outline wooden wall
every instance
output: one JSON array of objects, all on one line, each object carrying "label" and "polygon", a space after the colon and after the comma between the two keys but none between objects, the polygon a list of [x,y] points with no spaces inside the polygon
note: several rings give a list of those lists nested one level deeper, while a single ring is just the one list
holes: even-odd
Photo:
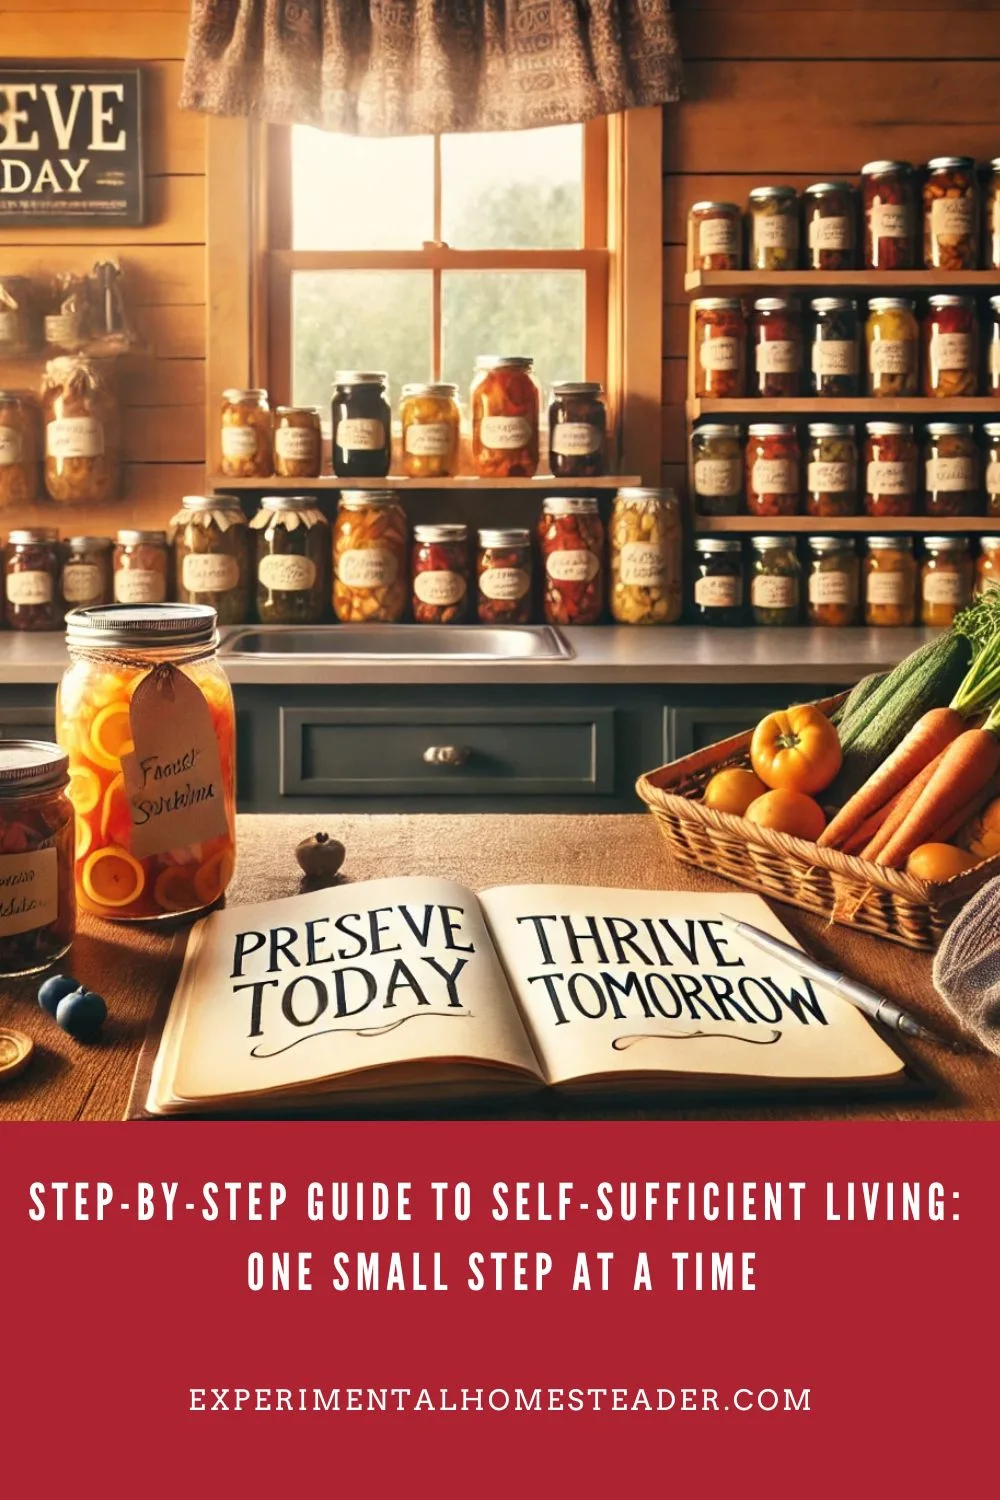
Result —
[{"label": "wooden wall", "polygon": [[685,455],[684,401],[687,306],[683,290],[686,212],[700,197],[743,201],[754,184],[782,181],[801,187],[834,174],[856,176],[865,160],[894,156],[920,163],[935,154],[969,154],[983,161],[1000,153],[1000,0],[755,0],[675,0],[685,64],[687,98],[664,111],[664,310],[663,453],[665,482],[682,484]]},{"label": "wooden wall", "polygon": [[[113,507],[80,515],[63,506],[47,505],[15,521],[108,532],[128,523],[165,524],[181,495],[202,489],[205,453],[206,272],[205,119],[177,109],[190,0],[14,0],[0,5],[0,51],[7,58],[124,60],[138,63],[144,70],[148,222],[141,228],[0,228],[0,270],[10,274],[42,275],[66,269],[88,269],[101,257],[118,256],[126,272],[137,324],[150,345],[149,356],[130,356],[120,366],[127,482],[125,498]],[[0,386],[36,384],[43,361],[0,363]],[[16,518],[5,512],[0,525],[5,532]]]}]

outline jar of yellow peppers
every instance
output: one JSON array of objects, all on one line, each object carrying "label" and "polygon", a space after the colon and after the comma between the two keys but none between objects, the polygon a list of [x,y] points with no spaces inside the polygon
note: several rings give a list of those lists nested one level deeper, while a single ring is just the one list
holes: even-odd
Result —
[{"label": "jar of yellow peppers", "polygon": [[410,384],[403,387],[400,415],[402,431],[402,468],[405,475],[412,478],[437,478],[455,476],[458,471],[460,436],[460,410],[457,398],[457,386],[450,383]]},{"label": "jar of yellow peppers", "polygon": [[618,491],[613,506],[609,528],[610,610],[616,622],[631,624],[667,624],[675,622],[682,613],[682,535],[678,501],[674,491],[648,488],[625,488]]}]

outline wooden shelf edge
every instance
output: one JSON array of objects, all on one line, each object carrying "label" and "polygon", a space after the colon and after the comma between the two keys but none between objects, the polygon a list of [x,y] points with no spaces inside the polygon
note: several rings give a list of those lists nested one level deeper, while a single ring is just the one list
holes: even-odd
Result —
[{"label": "wooden shelf edge", "polygon": [[934,290],[961,287],[1000,291],[1000,271],[986,270],[951,272],[924,270],[887,272],[873,271],[824,271],[802,270],[775,272],[742,270],[738,271],[690,271],[685,273],[684,286],[687,292],[745,288],[752,289],[801,287],[806,288],[860,288],[888,291],[899,288]]},{"label": "wooden shelf edge", "polygon": [[690,398],[686,403],[686,413],[689,421],[710,415],[742,416],[748,420],[769,421],[780,416],[811,416],[819,419],[831,415],[895,416],[900,415],[922,416],[983,415],[993,414],[1000,418],[1000,397],[982,396],[962,398],[902,397],[896,398],[857,397],[853,398],[811,397],[785,398],[748,397],[744,398]]},{"label": "wooden shelf edge", "polygon": [[1000,532],[1000,517],[936,517],[924,515],[878,518],[866,516],[832,517],[795,516],[789,517],[761,517],[742,515],[730,517],[694,516],[695,534],[757,533],[764,534],[781,532],[814,534],[818,535],[838,532],[862,534],[880,534],[894,532],[930,535],[947,533],[986,534]]},{"label": "wooden shelf edge", "polygon": [[469,476],[443,479],[413,479],[397,476],[374,479],[345,479],[330,475],[306,479],[281,477],[240,479],[214,474],[208,481],[212,491],[304,492],[315,490],[366,490],[390,489],[403,492],[412,491],[462,490],[492,492],[519,490],[534,490],[549,493],[564,491],[612,490],[642,485],[641,477],[634,475],[612,475],[583,479],[559,479],[547,474],[530,479],[514,479],[491,481]]}]

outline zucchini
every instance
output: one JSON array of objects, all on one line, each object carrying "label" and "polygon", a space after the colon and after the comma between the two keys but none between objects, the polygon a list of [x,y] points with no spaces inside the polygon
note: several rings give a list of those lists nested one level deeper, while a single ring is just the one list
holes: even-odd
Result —
[{"label": "zucchini", "polygon": [[836,711],[830,718],[843,736],[852,718],[875,689],[884,681],[886,674],[881,674],[872,674],[860,680],[850,692],[844,703]]}]

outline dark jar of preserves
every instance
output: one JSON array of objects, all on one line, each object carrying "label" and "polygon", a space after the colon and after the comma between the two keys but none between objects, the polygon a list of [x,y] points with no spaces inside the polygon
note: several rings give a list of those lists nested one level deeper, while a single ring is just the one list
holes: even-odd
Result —
[{"label": "dark jar of preserves", "polygon": [[923,189],[923,230],[924,262],[925,268],[949,271],[972,270],[976,268],[978,251],[978,192],[974,160],[968,157],[954,156],[935,158],[928,162]]},{"label": "dark jar of preserves", "polygon": [[589,497],[569,497],[553,496],[545,499],[539,526],[539,540],[544,573],[543,615],[548,623],[567,626],[593,624],[599,620],[604,606],[604,531],[596,499]]},{"label": "dark jar of preserves", "polygon": [[320,412],[316,407],[280,406],[275,410],[273,436],[274,471],[277,476],[292,478],[317,478],[322,472],[322,436]]},{"label": "dark jar of preserves", "polygon": [[742,305],[739,298],[698,298],[691,304],[694,320],[694,379],[696,396],[710,398],[737,398],[746,395],[746,358],[747,328]]},{"label": "dark jar of preserves", "polygon": [[915,515],[917,507],[917,446],[913,425],[907,422],[869,422],[866,427],[865,460],[865,488],[864,509],[866,514],[874,517]]},{"label": "dark jar of preserves", "polygon": [[693,429],[691,436],[691,480],[696,510],[699,515],[731,516],[741,513],[744,502],[744,462],[742,433],[739,425],[726,423],[703,423]]},{"label": "dark jar of preserves", "polygon": [[540,391],[533,374],[533,358],[526,356],[506,356],[488,355],[477,358],[476,371],[470,390],[472,459],[476,474],[485,479],[530,478],[537,472],[539,456]]},{"label": "dark jar of preserves", "polygon": [[809,539],[810,561],[807,585],[807,618],[810,625],[829,627],[854,625],[858,619],[860,569],[854,539],[841,536],[814,536]]},{"label": "dark jar of preserves", "polygon": [[801,456],[795,425],[786,423],[761,423],[749,425],[746,452],[746,500],[749,513],[758,516],[791,516],[799,513],[801,492]]},{"label": "dark jar of preserves", "polygon": [[384,372],[340,370],[335,372],[335,384],[331,408],[332,430],[332,467],[335,475],[346,478],[382,478],[389,473],[392,446],[391,411],[387,395],[388,375]]},{"label": "dark jar of preserves", "polygon": [[687,228],[687,270],[692,271],[727,271],[740,269],[742,262],[742,212],[737,204],[723,201],[699,201],[689,209]]},{"label": "dark jar of preserves", "polygon": [[924,395],[942,399],[976,395],[978,383],[978,329],[975,301],[971,296],[941,294],[930,297],[923,322],[924,360]]},{"label": "dark jar of preserves", "polygon": [[778,536],[753,536],[752,541],[754,552],[751,571],[750,598],[753,623],[759,626],[793,626],[799,623],[801,603],[801,568],[793,538]]},{"label": "dark jar of preserves", "polygon": [[331,536],[329,524],[313,497],[280,495],[262,498],[259,510],[249,523],[256,536],[257,617],[265,624],[315,624],[325,619],[330,599]]},{"label": "dark jar of preserves", "polygon": [[173,550],[176,597],[182,603],[206,605],[215,608],[220,626],[244,623],[250,618],[253,578],[251,537],[242,506],[234,496],[189,496],[184,498],[181,509],[170,521],[169,535]]},{"label": "dark jar of preserves", "polygon": [[801,393],[803,356],[803,333],[801,307],[797,298],[763,297],[754,301],[752,332],[754,356],[754,393],[761,397],[798,397]]},{"label": "dark jar of preserves", "polygon": [[744,569],[741,543],[737,539],[706,537],[696,539],[696,574],[693,591],[693,609],[697,622],[705,625],[734,627],[743,624],[744,608]]},{"label": "dark jar of preserves", "polygon": [[857,303],[853,299],[840,297],[824,297],[811,300],[812,332],[810,363],[810,388],[813,395],[839,398],[857,396],[860,390],[860,327]]},{"label": "dark jar of preserves", "polygon": [[478,537],[477,574],[477,616],[480,623],[508,625],[530,623],[532,616],[532,557],[530,533],[524,528],[480,529]]},{"label": "dark jar of preserves", "polygon": [[62,627],[63,616],[58,600],[59,572],[59,553],[58,530],[54,528],[37,528],[11,531],[4,554],[4,622],[10,629],[26,631],[44,631]]},{"label": "dark jar of preserves", "polygon": [[113,556],[113,580],[114,602],[128,604],[162,604],[169,598],[169,555],[166,532],[161,530],[122,529],[117,533]]},{"label": "dark jar of preserves", "polygon": [[864,269],[895,271],[917,269],[920,260],[918,230],[918,199],[916,175],[911,164],[904,161],[880,160],[864,164],[861,173],[861,190],[864,227]]},{"label": "dark jar of preserves", "polygon": [[11,978],[40,972],[63,956],[71,946],[75,929],[76,907],[74,876],[75,839],[73,806],[68,796],[68,756],[55,744],[17,739],[0,742],[0,976]]},{"label": "dark jar of preserves", "polygon": [[995,296],[989,299],[990,316],[986,365],[986,394],[992,396],[1000,396],[1000,296]]},{"label": "dark jar of preserves", "polygon": [[105,606],[113,602],[113,545],[111,537],[93,536],[74,536],[65,541],[60,578],[60,597],[63,614],[74,608]]},{"label": "dark jar of preserves", "polygon": [[463,524],[416,525],[413,532],[412,563],[412,608],[414,621],[418,623],[443,624],[460,623],[466,618],[469,593],[469,577],[468,528]]},{"label": "dark jar of preserves", "polygon": [[808,427],[809,443],[806,470],[806,514],[817,517],[850,516],[858,512],[858,455],[854,427],[848,423],[812,423]]},{"label": "dark jar of preserves", "polygon": [[970,516],[982,514],[983,508],[980,456],[972,423],[934,422],[927,423],[924,472],[924,512],[930,516]]},{"label": "dark jar of preserves", "polygon": [[817,270],[849,270],[857,267],[857,196],[853,185],[842,181],[817,183],[805,189],[803,195],[803,213],[807,268]]},{"label": "dark jar of preserves", "polygon": [[552,474],[558,478],[602,476],[605,472],[605,454],[607,418],[602,385],[591,382],[564,382],[555,385],[549,411],[549,457]]}]

